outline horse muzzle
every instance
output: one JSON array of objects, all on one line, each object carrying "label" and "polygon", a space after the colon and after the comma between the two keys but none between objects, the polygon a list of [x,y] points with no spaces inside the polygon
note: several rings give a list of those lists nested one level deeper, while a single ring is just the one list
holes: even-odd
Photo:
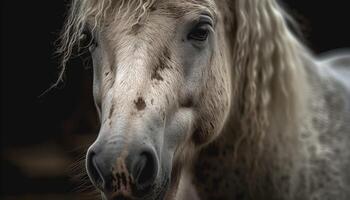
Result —
[{"label": "horse muzzle", "polygon": [[95,143],[88,149],[86,160],[86,169],[90,179],[95,186],[104,194],[105,198],[113,200],[122,199],[143,199],[151,193],[152,193],[152,189],[156,184],[156,180],[159,173],[159,160],[156,153],[152,147],[141,142],[129,144],[127,148],[123,141],[117,141],[107,144]]}]

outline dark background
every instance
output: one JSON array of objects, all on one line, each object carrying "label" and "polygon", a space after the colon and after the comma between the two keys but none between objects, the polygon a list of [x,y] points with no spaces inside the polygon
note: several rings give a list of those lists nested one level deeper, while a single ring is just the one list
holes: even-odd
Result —
[{"label": "dark background", "polygon": [[[54,43],[58,36],[63,23],[64,15],[67,8],[67,1],[57,0],[48,0],[46,1],[1,1],[1,164],[1,199],[83,199],[76,193],[84,188],[79,188],[79,184],[72,180],[71,174],[76,174],[73,163],[84,155],[86,148],[96,135],[98,128],[91,93],[91,69],[86,69],[79,58],[75,58],[70,63],[66,75],[64,84],[40,97],[39,96],[54,83],[57,77],[59,62],[54,53],[55,47]],[[285,0],[284,2],[288,9],[301,25],[306,43],[316,54],[337,48],[350,47],[350,32],[348,28],[350,23],[350,13],[348,9],[347,1],[313,1],[315,4],[307,5],[304,0]]]}]

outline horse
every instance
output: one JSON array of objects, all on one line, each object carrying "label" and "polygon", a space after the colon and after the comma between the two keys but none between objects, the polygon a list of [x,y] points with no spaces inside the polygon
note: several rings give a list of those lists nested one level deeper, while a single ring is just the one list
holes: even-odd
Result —
[{"label": "horse", "polygon": [[62,54],[62,71],[59,78],[61,82],[67,62],[75,51],[89,50],[93,63],[93,95],[101,124],[98,136],[86,153],[86,170],[91,181],[100,193],[102,199],[114,200],[118,199],[175,200],[191,199],[264,200],[321,200],[332,199],[343,200],[350,199],[350,58],[349,50],[336,51],[322,56],[315,55],[293,31],[294,21],[277,0],[73,0],[61,36],[61,43],[58,52]]}]

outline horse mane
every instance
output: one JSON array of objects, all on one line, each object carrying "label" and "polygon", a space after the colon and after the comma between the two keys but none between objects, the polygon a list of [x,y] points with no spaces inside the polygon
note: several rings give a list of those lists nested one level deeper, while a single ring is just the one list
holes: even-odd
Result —
[{"label": "horse mane", "polygon": [[[302,56],[312,56],[300,42],[288,27],[287,23],[288,19],[292,25],[296,24],[292,19],[280,6],[275,0],[228,0],[219,4],[225,12],[224,18],[229,21],[230,27],[226,27],[228,37],[232,36],[231,44],[233,87],[234,96],[233,103],[236,109],[232,110],[235,120],[239,122],[239,130],[235,137],[236,158],[250,174],[248,180],[252,180],[249,184],[255,192],[259,183],[267,173],[274,174],[273,170],[291,170],[295,169],[290,163],[298,160],[298,145],[298,135],[300,128],[300,117],[304,115],[306,87],[305,78],[306,73],[303,68]],[[263,163],[272,159],[267,156],[273,156],[275,160],[269,163]],[[229,127],[230,131],[237,129],[237,127]],[[297,172],[291,171],[286,174],[291,174]]]}]

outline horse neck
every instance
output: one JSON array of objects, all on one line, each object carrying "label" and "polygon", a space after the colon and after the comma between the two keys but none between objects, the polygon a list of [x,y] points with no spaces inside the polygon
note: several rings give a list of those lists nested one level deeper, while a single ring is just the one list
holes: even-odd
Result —
[{"label": "horse neck", "polygon": [[[293,156],[287,158],[287,153],[278,152],[281,147],[277,144],[268,144],[271,148],[261,153],[260,157],[255,160],[255,156],[251,154],[251,160],[246,156],[240,156],[249,152],[249,145],[244,138],[240,137],[241,132],[238,123],[233,122],[227,125],[220,136],[213,142],[202,149],[194,163],[193,173],[194,177],[194,183],[201,199],[273,199],[271,194],[277,194],[273,185],[276,179],[286,179],[290,178],[289,169],[283,168],[283,166],[293,166]],[[288,182],[279,188],[289,188]],[[280,165],[283,161],[284,165]],[[276,196],[276,199],[280,198]]]},{"label": "horse neck", "polygon": [[[300,130],[296,127],[305,111],[303,105],[291,106],[290,109],[293,113],[286,112],[285,108],[291,105],[283,105],[283,99],[277,101],[272,103],[277,106],[272,108],[269,114],[270,124],[265,131],[265,137],[259,141],[254,141],[254,136],[259,137],[259,133],[246,134],[245,126],[241,122],[241,116],[235,114],[238,109],[233,107],[228,122],[219,137],[213,142],[202,149],[198,155],[193,169],[194,179],[194,183],[197,187],[199,196],[203,199],[282,199],[278,195],[283,193],[288,196],[293,189],[292,182],[298,182],[293,174],[299,173],[299,163],[304,160],[302,153],[304,146],[299,141]],[[294,85],[290,86],[296,87],[303,96],[299,99],[297,104],[303,104],[308,99],[305,96],[307,88],[307,78],[304,73],[304,65],[309,58],[300,56],[301,62],[296,66],[298,73],[294,72],[298,77]],[[294,94],[293,98],[299,98],[298,94]],[[271,194],[276,194],[276,197],[272,197]]]}]

